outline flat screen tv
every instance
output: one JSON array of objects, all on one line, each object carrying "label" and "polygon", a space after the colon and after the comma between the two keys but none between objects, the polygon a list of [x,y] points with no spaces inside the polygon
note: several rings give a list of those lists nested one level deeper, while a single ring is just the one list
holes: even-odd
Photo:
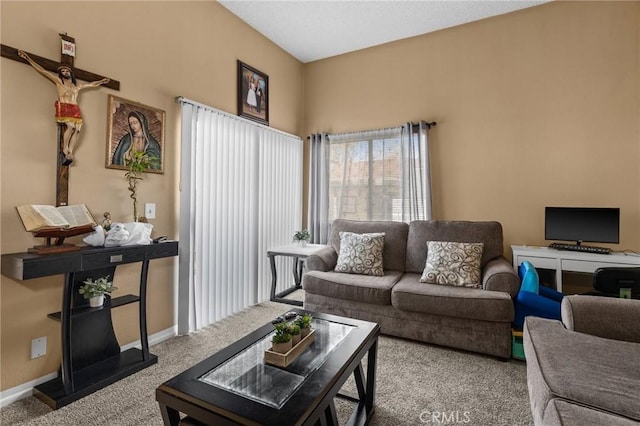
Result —
[{"label": "flat screen tv", "polygon": [[574,207],[545,207],[545,240],[575,241],[578,245],[582,242],[615,243],[619,243],[619,232],[620,212],[620,208],[596,208]]}]

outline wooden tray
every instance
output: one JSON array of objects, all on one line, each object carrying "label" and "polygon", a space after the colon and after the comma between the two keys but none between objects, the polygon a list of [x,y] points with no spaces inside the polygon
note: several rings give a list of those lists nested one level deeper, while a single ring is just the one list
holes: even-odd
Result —
[{"label": "wooden tray", "polygon": [[286,353],[281,353],[275,352],[270,349],[265,351],[265,355],[264,359],[265,363],[281,367],[286,367],[297,359],[304,351],[315,339],[315,331],[313,328],[308,335],[302,339]]}]

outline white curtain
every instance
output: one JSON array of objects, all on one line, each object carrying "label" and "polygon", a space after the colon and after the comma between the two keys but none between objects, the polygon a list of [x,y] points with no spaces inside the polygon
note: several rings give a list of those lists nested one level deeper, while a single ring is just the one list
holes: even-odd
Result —
[{"label": "white curtain", "polygon": [[[300,138],[229,114],[184,98],[179,98],[182,108],[182,131],[180,203],[180,241],[178,307],[178,331],[181,335],[201,328],[254,304],[269,299],[271,275],[266,252],[271,247],[289,243],[295,230],[300,229],[302,211],[302,142]],[[288,285],[288,274],[280,273],[284,285]],[[280,271],[289,271],[292,267],[282,264]]]},{"label": "white curtain", "polygon": [[409,122],[400,127],[349,133],[311,136],[309,227],[325,239],[317,242],[325,242],[330,224],[337,218],[360,220],[388,220],[408,222],[419,219],[428,219],[432,218],[429,163],[428,131],[430,126],[426,121],[415,125]]}]

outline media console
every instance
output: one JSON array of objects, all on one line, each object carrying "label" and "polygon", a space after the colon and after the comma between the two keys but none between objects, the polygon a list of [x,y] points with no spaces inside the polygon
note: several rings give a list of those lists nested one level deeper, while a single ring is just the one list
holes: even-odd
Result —
[{"label": "media console", "polygon": [[523,261],[529,261],[535,268],[550,269],[555,270],[556,289],[562,293],[562,271],[589,273],[593,273],[597,268],[612,267],[640,267],[640,256],[634,255],[628,255],[620,253],[606,254],[597,254],[560,250],[544,247],[512,245],[513,265],[516,270]]},{"label": "media console", "polygon": [[[147,367],[157,363],[157,357],[149,352],[146,316],[147,277],[150,260],[178,255],[178,241],[168,241],[156,244],[106,248],[102,247],[84,247],[78,251],[42,255],[27,253],[2,254],[1,259],[1,274],[19,281],[64,274],[61,312],[49,313],[48,317],[61,322],[62,359],[59,377],[35,387],[33,394],[55,410]],[[102,307],[91,308],[88,301],[79,294],[78,288],[87,277],[94,279],[108,275],[113,278],[117,265],[142,262],[138,296],[130,294],[107,299]],[[112,308],[139,302],[139,318],[141,349],[132,348],[122,352],[113,328],[111,313]]]}]

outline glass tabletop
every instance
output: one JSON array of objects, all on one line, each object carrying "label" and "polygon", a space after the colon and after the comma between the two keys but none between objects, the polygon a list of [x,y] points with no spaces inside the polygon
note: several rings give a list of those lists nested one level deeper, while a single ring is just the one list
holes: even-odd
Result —
[{"label": "glass tabletop", "polygon": [[264,352],[272,347],[271,341],[273,333],[267,335],[219,366],[201,376],[198,380],[272,407],[280,409],[294,392],[301,386],[309,375],[315,371],[324,363],[328,356],[355,327],[340,323],[326,320],[312,319],[312,328],[316,330],[315,339],[311,344],[295,361],[285,368],[264,364]]}]

